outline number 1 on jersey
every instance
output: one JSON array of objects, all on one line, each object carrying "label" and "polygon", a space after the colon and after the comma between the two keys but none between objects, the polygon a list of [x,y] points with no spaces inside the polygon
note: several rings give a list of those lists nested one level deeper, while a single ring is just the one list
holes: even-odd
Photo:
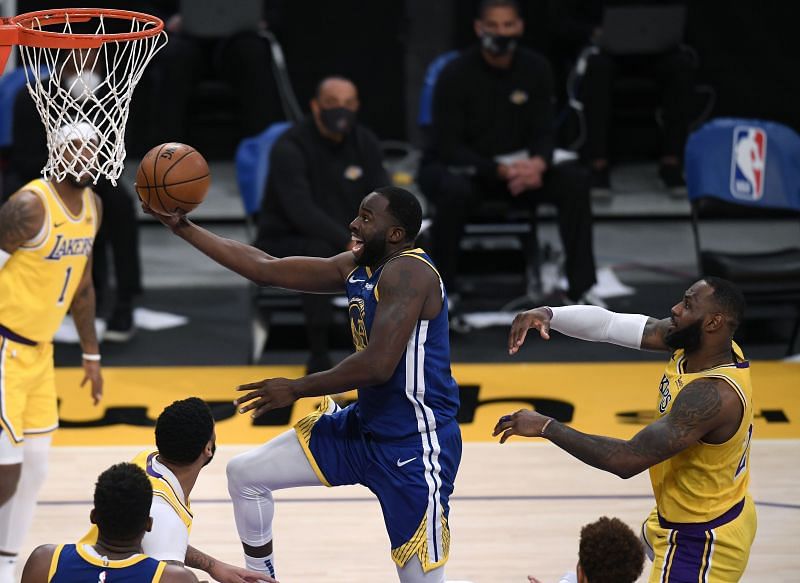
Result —
[{"label": "number 1 on jersey", "polygon": [[72,271],[72,267],[70,266],[66,268],[66,274],[64,284],[62,290],[56,304],[60,305],[63,304],[71,276]]}]

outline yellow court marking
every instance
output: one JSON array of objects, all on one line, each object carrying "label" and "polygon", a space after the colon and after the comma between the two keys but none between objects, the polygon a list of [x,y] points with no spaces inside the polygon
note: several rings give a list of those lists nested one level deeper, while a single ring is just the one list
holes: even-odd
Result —
[{"label": "yellow court marking", "polygon": [[[304,372],[301,366],[260,366],[256,367],[170,367],[104,368],[105,396],[101,405],[92,407],[88,389],[79,387],[83,372],[80,368],[61,368],[56,370],[62,428],[55,435],[55,445],[124,445],[153,443],[153,427],[148,425],[172,401],[189,396],[199,396],[213,403],[218,414],[225,416],[217,423],[217,435],[221,444],[260,443],[282,432],[315,409],[319,399],[302,399],[290,411],[278,412],[266,420],[267,425],[254,425],[251,418],[235,413],[229,404],[236,395],[235,386],[264,378],[279,377],[295,378]],[[525,407],[535,407],[541,412],[569,422],[580,431],[629,438],[646,423],[660,396],[658,389],[665,363],[645,363],[465,364],[453,364],[453,374],[461,387],[461,423],[464,439],[470,441],[491,441],[491,431],[500,416]],[[754,433],[755,438],[800,438],[800,364],[770,361],[752,363],[756,423]]]}]

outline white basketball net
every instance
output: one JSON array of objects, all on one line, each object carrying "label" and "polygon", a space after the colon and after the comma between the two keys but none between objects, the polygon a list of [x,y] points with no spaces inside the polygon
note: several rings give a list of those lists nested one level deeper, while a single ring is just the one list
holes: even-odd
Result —
[{"label": "white basketball net", "polygon": [[[107,25],[129,22],[130,32],[139,32],[155,26],[152,22],[133,18],[129,20],[99,15],[90,24],[96,26],[95,35],[112,35],[111,39],[94,49],[70,49],[29,46],[20,46],[21,59],[26,70],[27,86],[45,126],[49,156],[41,174],[47,179],[61,181],[72,175],[78,181],[90,175],[95,184],[102,175],[115,184],[123,169],[126,155],[125,132],[133,92],[150,60],[167,42],[166,32],[129,40],[113,40],[113,33],[105,31]],[[70,34],[86,34],[85,22],[75,33],[68,17],[65,23],[54,25],[43,19],[36,19],[32,28]]]}]

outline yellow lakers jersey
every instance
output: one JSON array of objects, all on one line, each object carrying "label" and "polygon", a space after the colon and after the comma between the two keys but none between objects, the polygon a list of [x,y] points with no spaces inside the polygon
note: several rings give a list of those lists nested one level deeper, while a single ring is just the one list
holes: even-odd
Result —
[{"label": "yellow lakers jersey", "polygon": [[676,397],[687,384],[699,378],[717,378],[726,381],[741,400],[743,407],[743,415],[739,428],[731,438],[722,444],[709,444],[701,441],[665,461],[650,468],[650,475],[659,514],[669,522],[684,523],[707,522],[721,515],[744,498],[748,490],[749,478],[749,455],[753,426],[752,391],[749,363],[745,360],[740,348],[734,343],[732,348],[736,358],[735,363],[715,367],[695,373],[685,373],[685,359],[683,350],[676,351],[668,363],[660,384],[656,417],[660,418],[669,413]]},{"label": "yellow lakers jersey", "polygon": [[[131,462],[142,468],[146,473],[153,489],[153,497],[158,497],[167,502],[184,524],[188,532],[190,533],[193,519],[189,499],[184,503],[173,488],[169,481],[153,467],[153,461],[159,452],[145,450],[137,455]],[[93,524],[88,533],[80,540],[80,544],[93,544],[97,543],[98,529]]]},{"label": "yellow lakers jersey", "polygon": [[26,242],[14,253],[0,272],[0,324],[21,336],[36,342],[50,342],[69,308],[91,253],[98,224],[94,193],[88,188],[82,193],[82,210],[77,216],[71,213],[52,185],[45,180],[34,180],[22,188],[39,196],[45,208],[45,219],[41,230],[34,238]]}]

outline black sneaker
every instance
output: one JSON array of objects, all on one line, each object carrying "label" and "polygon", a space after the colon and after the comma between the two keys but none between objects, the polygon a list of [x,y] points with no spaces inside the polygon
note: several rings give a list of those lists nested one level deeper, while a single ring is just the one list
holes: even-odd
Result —
[{"label": "black sneaker", "polygon": [[128,309],[116,308],[109,319],[107,325],[105,333],[103,337],[104,341],[123,343],[129,341],[135,333],[135,328],[132,309]]}]

